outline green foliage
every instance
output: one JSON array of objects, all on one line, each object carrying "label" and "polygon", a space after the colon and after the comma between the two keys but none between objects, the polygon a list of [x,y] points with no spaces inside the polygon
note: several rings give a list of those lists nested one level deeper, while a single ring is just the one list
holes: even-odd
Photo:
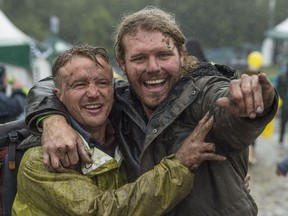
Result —
[{"label": "green foliage", "polygon": [[[49,22],[50,16],[57,16],[60,20],[60,28],[59,37],[73,44],[79,42],[86,42],[96,45],[100,45],[108,49],[111,56],[113,52],[112,41],[112,35],[115,27],[123,14],[138,10],[148,5],[155,5],[161,8],[174,13],[178,22],[186,36],[200,39],[205,47],[235,46],[247,43],[261,43],[264,37],[264,33],[269,27],[269,23],[268,10],[269,0],[244,0],[240,1],[224,0],[165,0],[136,0],[67,0],[63,1],[55,0],[2,0],[0,3],[0,8],[11,20],[14,24],[27,34],[41,41],[48,37],[50,33],[49,26]],[[288,0],[277,0],[273,21],[277,24],[287,17]]]}]

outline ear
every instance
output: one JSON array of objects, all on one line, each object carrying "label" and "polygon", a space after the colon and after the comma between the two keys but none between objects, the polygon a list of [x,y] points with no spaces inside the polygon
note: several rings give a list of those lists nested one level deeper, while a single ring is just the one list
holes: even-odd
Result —
[{"label": "ear", "polygon": [[185,51],[184,47],[182,47],[179,51],[179,55],[182,67],[184,65]]},{"label": "ear", "polygon": [[121,68],[122,71],[125,76],[126,74],[126,67],[125,60],[122,58],[118,58],[118,61],[117,59],[120,68]]},{"label": "ear", "polygon": [[54,93],[61,102],[61,92],[58,88],[54,88],[53,93],[54,91]]}]

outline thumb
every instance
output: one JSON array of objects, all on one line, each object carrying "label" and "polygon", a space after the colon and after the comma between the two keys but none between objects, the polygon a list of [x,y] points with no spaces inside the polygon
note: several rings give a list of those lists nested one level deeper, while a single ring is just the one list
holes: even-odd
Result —
[{"label": "thumb", "polygon": [[93,160],[91,159],[89,154],[87,150],[86,152],[86,149],[82,139],[80,138],[78,138],[77,141],[77,148],[79,156],[82,162],[86,163],[90,163],[89,164],[93,162]]},{"label": "thumb", "polygon": [[269,79],[267,77],[265,73],[260,73],[258,76],[259,83],[261,84],[263,90],[265,90],[273,88],[273,86]]}]

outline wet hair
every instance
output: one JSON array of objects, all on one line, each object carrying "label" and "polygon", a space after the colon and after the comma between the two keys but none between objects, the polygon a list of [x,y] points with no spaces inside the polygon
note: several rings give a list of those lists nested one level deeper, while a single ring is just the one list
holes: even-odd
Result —
[{"label": "wet hair", "polygon": [[135,34],[140,30],[148,31],[149,32],[156,31],[160,31],[165,35],[170,36],[173,40],[179,52],[183,48],[185,41],[185,36],[181,31],[177,23],[173,14],[164,11],[152,6],[149,6],[137,12],[123,16],[120,23],[116,28],[114,35],[114,53],[117,59],[123,59],[124,61],[125,52],[123,40],[126,35],[131,35]]},{"label": "wet hair", "polygon": [[[60,54],[55,60],[52,66],[52,73],[53,79],[55,83],[55,86],[60,86],[60,80],[57,79],[57,77],[59,70],[72,60],[73,57],[79,56],[88,58],[95,62],[95,64],[100,66],[103,67],[97,59],[97,55],[99,58],[99,56],[103,58],[108,64],[109,66],[109,58],[107,53],[105,49],[101,47],[97,47],[86,44],[82,44],[80,45],[76,45]],[[112,74],[112,68],[110,65],[111,72]]]}]

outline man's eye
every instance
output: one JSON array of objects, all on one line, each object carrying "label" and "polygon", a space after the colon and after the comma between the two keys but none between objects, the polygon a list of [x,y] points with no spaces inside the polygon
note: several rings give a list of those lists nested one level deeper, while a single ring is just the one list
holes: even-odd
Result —
[{"label": "man's eye", "polygon": [[74,88],[81,87],[85,86],[85,83],[75,83],[73,86]]},{"label": "man's eye", "polygon": [[163,53],[159,54],[159,57],[162,58],[166,58],[170,56],[170,54],[166,53]]},{"label": "man's eye", "polygon": [[137,57],[136,57],[131,60],[134,62],[140,62],[144,61],[145,58],[141,56]]},{"label": "man's eye", "polygon": [[106,81],[102,81],[104,82],[99,82],[100,85],[106,85],[110,84]]}]

